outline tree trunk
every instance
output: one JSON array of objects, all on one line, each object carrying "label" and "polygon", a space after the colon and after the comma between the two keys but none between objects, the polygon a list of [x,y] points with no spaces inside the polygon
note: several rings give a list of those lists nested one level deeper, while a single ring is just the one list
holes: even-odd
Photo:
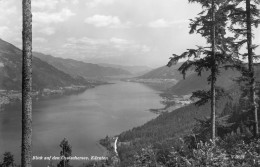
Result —
[{"label": "tree trunk", "polygon": [[259,132],[258,125],[258,117],[256,100],[255,81],[254,67],[253,58],[252,39],[252,28],[251,19],[250,0],[246,0],[246,13],[247,19],[246,17],[247,31],[247,39],[248,57],[248,63],[250,86],[250,98],[252,113],[254,116],[254,134],[255,138],[257,136]]},{"label": "tree trunk", "polygon": [[31,167],[32,165],[32,110],[32,99],[31,95],[32,87],[32,23],[31,4],[31,0],[23,0],[22,2],[23,18],[23,29],[22,33],[23,41],[23,57],[22,78],[22,141],[21,162],[21,166],[24,167]]},{"label": "tree trunk", "polygon": [[212,61],[211,74],[212,78],[211,79],[211,138],[213,143],[215,143],[216,133],[215,121],[216,119],[216,95],[215,91],[216,73],[215,55],[215,4],[214,0],[212,0],[212,28],[211,32],[212,34],[211,38],[212,48]]}]

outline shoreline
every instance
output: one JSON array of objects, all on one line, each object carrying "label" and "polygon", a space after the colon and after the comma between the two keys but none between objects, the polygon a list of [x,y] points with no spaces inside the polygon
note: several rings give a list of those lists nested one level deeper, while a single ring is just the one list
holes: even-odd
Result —
[{"label": "shoreline", "polygon": [[128,78],[126,79],[121,79],[122,81],[127,82],[140,83],[145,85],[149,87],[154,90],[159,91],[158,95],[162,98],[161,103],[165,106],[162,108],[155,108],[149,109],[149,111],[155,114],[159,114],[159,115],[164,113],[171,112],[177,109],[185,106],[190,104],[194,102],[195,101],[190,99],[191,95],[192,94],[182,95],[174,95],[170,93],[168,93],[168,89],[175,85],[178,81],[175,79],[146,79],[132,78]]},{"label": "shoreline", "polygon": [[[194,102],[195,101],[190,99],[191,95],[192,94],[184,95],[172,95],[167,93],[166,91],[156,89],[154,90],[160,91],[159,95],[162,99],[161,103],[165,106],[163,108],[155,109],[149,109],[149,111],[155,114],[157,114],[157,117],[161,115],[162,114],[172,112],[177,109],[183,107],[190,104]],[[115,140],[116,139],[120,140],[119,139],[120,134],[125,133],[123,132],[122,132],[118,135],[112,136],[110,137],[106,136],[105,138],[101,139],[100,140],[100,144],[107,149],[107,150],[110,154],[110,156],[112,163],[120,163],[120,159],[118,154],[115,150],[115,146],[117,148],[119,148],[122,146],[126,146],[126,147],[131,145],[131,142],[123,142]],[[141,83],[146,85],[148,85],[145,83]],[[132,82],[130,81],[124,81],[127,82]],[[137,127],[133,127],[132,129],[135,128]],[[117,142],[116,145],[115,144],[115,142]],[[147,121],[148,122],[151,120]]]},{"label": "shoreline", "polygon": [[[75,85],[63,87],[61,87],[54,89],[44,88],[43,90],[33,91],[32,92],[32,101],[36,101],[48,99],[53,98],[58,98],[63,96],[72,95],[76,94],[81,93],[89,89],[91,89],[101,85],[114,84],[112,83],[104,83],[100,84],[82,85]],[[6,105],[11,105],[15,103],[18,103],[22,101],[22,95],[21,91],[15,90],[0,90],[0,107],[1,111]]]},{"label": "shoreline", "polygon": [[109,158],[109,163],[113,164],[113,166],[116,166],[120,164],[120,159],[117,151],[118,145],[118,143],[120,143],[118,140],[118,136],[110,137],[106,136],[106,138],[102,139],[99,140],[99,144],[106,149],[108,160]]},{"label": "shoreline", "polygon": [[163,101],[160,102],[165,106],[165,107],[157,109],[150,109],[149,111],[159,115],[165,113],[172,112],[177,109],[188,105],[192,103],[194,103],[194,101],[190,99],[191,95],[192,94],[186,95],[170,95],[165,93],[161,93],[160,96],[161,98],[162,96]]}]

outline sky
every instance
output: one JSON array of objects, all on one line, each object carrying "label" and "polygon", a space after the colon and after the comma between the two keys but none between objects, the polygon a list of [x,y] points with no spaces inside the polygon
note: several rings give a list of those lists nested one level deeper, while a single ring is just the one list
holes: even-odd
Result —
[{"label": "sky", "polygon": [[[165,66],[172,54],[179,54],[183,52],[188,48],[195,48],[196,45],[205,45],[205,40],[197,34],[189,34],[189,20],[195,17],[201,10],[200,6],[188,3],[188,0],[32,0],[33,24],[33,51],[41,52],[45,54],[49,54],[56,57],[68,58],[95,63],[104,63],[126,65],[143,65],[153,67]],[[22,44],[22,0],[0,0],[0,38],[21,48]],[[259,44],[260,42],[260,31],[258,28],[254,41]],[[260,54],[260,48],[256,52]]]}]

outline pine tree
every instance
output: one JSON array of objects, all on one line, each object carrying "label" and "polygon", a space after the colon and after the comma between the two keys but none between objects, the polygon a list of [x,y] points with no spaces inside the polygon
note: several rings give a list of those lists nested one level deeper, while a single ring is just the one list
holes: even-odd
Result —
[{"label": "pine tree", "polygon": [[216,33],[216,29],[215,20],[216,22],[215,15],[215,0],[212,0],[211,5],[212,14],[211,12],[212,22],[211,39],[212,55],[212,59],[211,76],[211,137],[214,143],[215,143],[216,133],[216,97],[216,61],[216,51],[215,53],[216,45],[216,41],[215,37]]},{"label": "pine tree", "polygon": [[[260,4],[260,0],[232,0],[229,6],[230,12],[229,16],[231,23],[230,29],[235,35],[236,42],[235,45],[237,49],[238,54],[243,58],[247,58],[248,64],[248,69],[243,68],[242,75],[242,81],[246,82],[247,87],[244,91],[245,96],[247,96],[249,100],[249,105],[250,103],[249,110],[254,120],[253,122],[254,132],[254,136],[257,136],[259,134],[258,115],[256,99],[256,84],[255,77],[254,60],[259,58],[255,55],[254,50],[257,46],[252,44],[253,32],[252,28],[257,27],[260,23],[260,11],[257,6]],[[247,53],[243,54],[239,53],[239,51],[246,43],[247,49]]]},{"label": "pine tree", "polygon": [[61,157],[63,158],[59,163],[57,166],[58,167],[70,167],[69,163],[69,159],[66,159],[72,155],[72,150],[70,145],[69,144],[67,139],[65,138],[61,141],[60,145],[61,149],[62,149],[60,153]]},{"label": "pine tree", "polygon": [[0,167],[14,167],[15,166],[14,161],[14,156],[9,152],[5,152],[4,155],[3,161],[0,165]]},{"label": "pine tree", "polygon": [[22,78],[22,141],[21,162],[21,166],[24,167],[31,167],[32,165],[32,110],[32,99],[31,95],[32,89],[32,23],[31,4],[31,0],[23,0],[22,2],[23,18],[23,30],[22,34],[23,38],[23,57]]},{"label": "pine tree", "polygon": [[195,32],[201,34],[202,37],[206,38],[207,42],[210,46],[201,47],[199,45],[197,49],[190,49],[182,54],[180,55],[173,54],[173,56],[169,62],[167,66],[171,66],[177,63],[181,59],[187,59],[178,70],[183,74],[185,79],[186,71],[192,69],[200,75],[204,70],[212,72],[208,78],[208,82],[210,83],[211,87],[210,91],[201,90],[193,93],[192,97],[196,97],[200,99],[195,103],[201,105],[202,105],[209,101],[211,102],[211,138],[214,143],[215,141],[215,131],[216,127],[215,123],[216,115],[216,100],[225,94],[223,89],[219,87],[216,87],[217,76],[220,74],[220,68],[224,66],[225,63],[231,63],[236,60],[233,56],[233,51],[231,46],[232,40],[231,38],[226,38],[227,16],[226,7],[228,4],[228,0],[189,0],[189,2],[198,3],[202,6],[203,10],[195,19],[191,20],[190,27],[190,34]]}]

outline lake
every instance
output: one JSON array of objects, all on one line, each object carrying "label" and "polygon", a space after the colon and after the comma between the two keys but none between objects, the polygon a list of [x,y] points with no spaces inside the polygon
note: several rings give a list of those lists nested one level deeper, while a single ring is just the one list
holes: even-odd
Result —
[{"label": "lake", "polygon": [[[161,108],[164,106],[159,102],[163,99],[159,96],[159,92],[139,83],[126,82],[116,81],[115,84],[104,85],[91,89],[79,94],[66,96],[33,102],[33,156],[59,156],[61,149],[59,145],[63,138],[67,138],[72,148],[72,156],[86,157],[95,156],[102,156],[105,150],[98,144],[98,140],[105,137],[106,135],[113,136],[137,126],[141,125],[157,116],[148,110],[152,108]],[[11,151],[15,156],[16,163],[20,165],[21,127],[21,104],[13,104],[0,113],[0,152],[1,156],[5,151]],[[50,161],[33,161],[33,166],[46,166]],[[71,161],[71,164],[77,166],[85,161]]]}]

